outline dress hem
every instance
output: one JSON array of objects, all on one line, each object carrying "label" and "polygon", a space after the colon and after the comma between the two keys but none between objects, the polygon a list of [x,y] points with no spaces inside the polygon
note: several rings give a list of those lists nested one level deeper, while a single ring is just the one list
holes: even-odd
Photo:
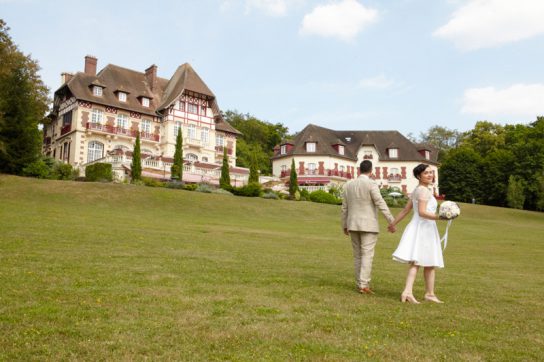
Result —
[{"label": "dress hem", "polygon": [[394,256],[391,258],[395,261],[402,263],[408,264],[412,264],[423,267],[429,267],[444,268],[444,266],[434,265],[424,265],[417,262],[419,261],[415,260],[407,260]]}]

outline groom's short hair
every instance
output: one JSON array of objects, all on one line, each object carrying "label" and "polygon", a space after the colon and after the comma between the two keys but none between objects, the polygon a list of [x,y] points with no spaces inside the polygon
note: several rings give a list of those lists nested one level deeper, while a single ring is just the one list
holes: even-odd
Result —
[{"label": "groom's short hair", "polygon": [[365,160],[360,163],[360,169],[361,173],[365,174],[371,172],[372,168],[372,162],[368,160]]}]

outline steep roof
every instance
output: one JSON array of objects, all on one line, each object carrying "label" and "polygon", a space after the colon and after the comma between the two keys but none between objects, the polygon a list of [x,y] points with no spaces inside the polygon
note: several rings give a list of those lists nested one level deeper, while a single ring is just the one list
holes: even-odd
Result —
[{"label": "steep roof", "polygon": [[[213,112],[217,130],[238,135],[242,134],[224,120],[216,100],[215,96],[188,62],[178,67],[171,79],[156,77],[156,81],[153,87],[149,82],[145,72],[136,71],[115,65],[109,64],[94,76],[83,72],[78,72],[66,83],[61,86],[54,94],[59,95],[70,93],[77,99],[94,103],[118,108],[154,116],[175,102],[184,92],[200,94],[206,97],[210,103]],[[95,96],[91,85],[97,85],[103,87],[102,96]],[[141,104],[140,97],[146,97],[150,99],[150,107],[145,107]],[[128,94],[126,102],[120,102],[117,92],[124,92]],[[56,109],[53,109],[52,114],[56,114]]]},{"label": "steep roof", "polygon": [[179,66],[165,88],[162,102],[158,107],[159,110],[166,108],[180,96],[184,90],[188,90],[208,96],[211,98],[215,99],[215,95],[213,93],[202,80],[189,63],[184,63],[183,65]]},{"label": "steep roof", "polygon": [[[109,64],[96,75],[91,75],[81,72],[76,73],[67,83],[60,88],[57,92],[62,91],[65,85],[73,95],[78,99],[95,103],[124,109],[150,115],[156,115],[156,109],[162,98],[162,94],[168,80],[158,77],[156,86],[152,92],[146,78],[145,73],[132,70],[114,65]],[[99,85],[104,87],[102,96],[94,96],[91,85]],[[121,102],[117,95],[118,90],[130,94],[127,98],[126,102]],[[150,98],[150,106],[145,108],[137,97],[146,97]]]},{"label": "steep roof", "polygon": [[[343,158],[347,158],[356,161],[359,149],[363,146],[373,146],[378,152],[380,161],[412,161],[431,162],[436,163],[436,155],[427,161],[418,151],[420,148],[405,137],[399,131],[338,131],[310,124],[296,136],[293,142],[294,146],[290,151],[282,155],[275,155],[272,159],[293,155],[326,155]],[[308,142],[316,142],[316,152],[307,152],[305,144]],[[389,158],[388,148],[398,148],[398,158]],[[337,144],[344,145],[344,155],[339,155],[337,150],[332,146]]]}]

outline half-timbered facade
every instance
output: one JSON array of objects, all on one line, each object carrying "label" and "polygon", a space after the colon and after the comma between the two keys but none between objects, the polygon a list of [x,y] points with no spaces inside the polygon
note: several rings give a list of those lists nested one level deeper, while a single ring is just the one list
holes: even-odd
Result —
[{"label": "half-timbered facade", "polygon": [[169,179],[178,130],[182,130],[185,164],[184,180],[189,182],[208,181],[212,183],[218,179],[224,151],[226,148],[234,176],[241,180],[249,174],[246,169],[236,168],[236,137],[241,134],[223,119],[215,96],[194,70],[188,63],[181,65],[170,79],[157,77],[157,66],[151,65],[144,73],[110,64],[97,73],[97,58],[86,56],[84,72],[74,74],[62,73],[62,86],[55,92],[53,109],[50,115],[51,123],[44,128],[43,154],[68,163],[83,170],[86,165],[96,162],[111,162],[118,178],[123,178],[130,173],[130,164],[136,136],[140,134],[143,172],[145,176]]},{"label": "half-timbered facade", "polygon": [[309,190],[339,186],[350,180],[359,176],[359,163],[366,159],[371,160],[373,164],[373,171],[372,176],[381,187],[396,187],[405,194],[409,193],[419,184],[412,173],[413,168],[422,162],[430,165],[435,175],[434,192],[438,194],[437,152],[430,147],[423,145],[417,145],[413,143],[397,131],[337,131],[310,124],[303,129],[293,140],[286,140],[275,147],[274,154],[272,158],[273,174],[288,182],[292,162],[294,158],[299,185]]}]

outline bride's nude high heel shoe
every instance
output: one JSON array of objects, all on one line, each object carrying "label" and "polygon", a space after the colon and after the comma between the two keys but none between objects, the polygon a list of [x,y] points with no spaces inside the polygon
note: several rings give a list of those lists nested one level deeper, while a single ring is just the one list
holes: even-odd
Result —
[{"label": "bride's nude high heel shoe", "polygon": [[440,300],[435,296],[437,295],[425,295],[424,299],[427,301],[428,301],[440,304],[444,303],[444,302]]},{"label": "bride's nude high heel shoe", "polygon": [[405,303],[406,302],[410,303],[411,304],[420,304],[420,302],[416,300],[414,296],[410,294],[401,294],[401,302]]}]

